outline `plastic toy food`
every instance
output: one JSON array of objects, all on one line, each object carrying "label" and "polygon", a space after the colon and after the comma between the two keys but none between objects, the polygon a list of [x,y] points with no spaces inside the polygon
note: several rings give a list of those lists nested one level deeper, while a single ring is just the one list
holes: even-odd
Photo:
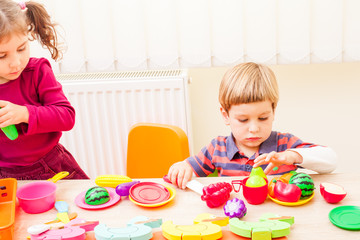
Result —
[{"label": "plastic toy food", "polygon": [[206,240],[217,239],[222,239],[222,232],[221,227],[217,225],[210,222],[201,222],[197,224],[189,225],[176,225],[171,221],[165,221],[161,227],[163,236],[167,239],[173,240],[178,239],[202,239]]},{"label": "plastic toy food", "polygon": [[96,177],[95,181],[96,185],[103,187],[111,187],[115,188],[120,184],[133,181],[132,180],[130,177],[129,177],[121,175],[101,175],[97,177]]},{"label": "plastic toy food", "polygon": [[212,184],[209,185],[204,187],[203,190],[203,195],[201,196],[201,200],[206,201],[207,206],[211,208],[217,207],[223,204],[229,199],[232,188],[231,184],[230,184],[226,182],[221,182]]},{"label": "plastic toy food", "polygon": [[259,176],[265,178],[263,179],[267,179],[267,178],[261,167],[255,167],[257,168],[252,168],[251,172],[249,176],[249,177],[254,176]]},{"label": "plastic toy food", "polygon": [[112,240],[119,239],[128,240],[126,239],[146,240],[153,239],[152,229],[160,227],[162,223],[162,219],[151,219],[147,217],[143,216],[139,216],[132,219],[128,222],[126,227],[114,228],[110,228],[104,224],[100,224],[94,228],[95,236],[96,240]]},{"label": "plastic toy food", "polygon": [[282,221],[274,220],[268,220],[256,222],[249,222],[240,220],[237,218],[231,218],[229,221],[229,227],[230,231],[234,233],[243,237],[255,240],[271,239],[277,238],[284,237],[290,234],[290,230],[291,224]]},{"label": "plastic toy food", "polygon": [[327,202],[332,203],[336,203],[341,201],[345,197],[347,193],[346,192],[341,186],[331,183],[330,183],[325,182],[320,184],[320,192],[323,197]]},{"label": "plastic toy food", "polygon": [[280,177],[274,177],[270,182],[268,185],[268,193],[271,197],[275,197],[274,191],[275,185],[277,181],[279,178]]},{"label": "plastic toy food", "polygon": [[18,132],[15,126],[16,125],[9,125],[9,126],[2,128],[1,129],[10,140],[14,140],[18,138]]},{"label": "plastic toy food", "polygon": [[[10,140],[14,140],[17,139],[18,135],[18,132],[15,126],[16,125],[9,125],[9,126],[1,128],[1,129],[4,133]],[[1,110],[1,106],[0,108]]]},{"label": "plastic toy food", "polygon": [[237,198],[233,198],[235,199],[229,200],[227,202],[224,206],[224,211],[225,215],[231,218],[235,217],[240,218],[241,218],[246,215],[247,209],[245,205],[244,201]]},{"label": "plastic toy food", "polygon": [[[33,226],[33,228],[29,228],[28,231],[31,235],[32,240],[58,239],[67,240],[83,240],[87,239],[86,234],[87,231],[91,231],[100,223],[97,221],[86,221],[82,219],[76,218],[63,226],[62,228],[58,228],[47,230],[45,228],[41,229],[41,225]],[[38,235],[37,232],[41,232]]]},{"label": "plastic toy food", "polygon": [[85,195],[85,203],[91,205],[98,205],[103,204],[109,201],[110,200],[110,196],[108,190],[102,187],[96,186],[87,190],[86,194]]},{"label": "plastic toy food", "polygon": [[197,224],[201,222],[210,222],[219,226],[227,226],[229,222],[229,217],[219,217],[209,213],[201,213],[203,214],[198,214],[195,218],[193,222],[195,224]]},{"label": "plastic toy food", "polygon": [[301,189],[302,193],[300,199],[304,199],[308,198],[313,194],[314,190],[314,183],[312,179],[309,174],[303,173],[296,173],[290,178],[289,183],[290,184],[294,184],[298,186]]},{"label": "plastic toy food", "polygon": [[250,176],[246,182],[246,186],[251,187],[260,187],[266,185],[266,182],[264,178],[260,176],[256,175],[252,176]]},{"label": "plastic toy food", "polygon": [[255,167],[257,168],[252,168],[251,172],[247,181],[246,182],[246,186],[251,187],[261,187],[265,185],[266,185],[266,183],[265,179],[267,179],[267,178],[261,167]]},{"label": "plastic toy food", "polygon": [[141,182],[139,181],[131,181],[133,182],[128,182],[120,184],[116,187],[116,193],[120,196],[125,196],[123,197],[129,196],[129,192],[131,187],[136,184]]},{"label": "plastic toy food", "polygon": [[289,183],[290,178],[295,174],[297,173],[294,171],[290,171],[292,172],[286,173],[284,174],[279,177],[279,181],[280,180],[285,183]]},{"label": "plastic toy food", "polygon": [[300,197],[301,197],[302,191],[298,186],[294,184],[289,184],[281,182],[283,181],[277,180],[274,187],[274,194],[277,199],[281,201],[288,202],[295,202],[299,201]]}]

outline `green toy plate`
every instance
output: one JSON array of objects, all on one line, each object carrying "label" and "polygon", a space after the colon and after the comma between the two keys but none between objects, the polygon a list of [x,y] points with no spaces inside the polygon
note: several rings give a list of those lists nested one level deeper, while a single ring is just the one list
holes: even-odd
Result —
[{"label": "green toy plate", "polygon": [[329,214],[329,218],[332,223],[336,226],[347,230],[360,230],[360,207],[358,206],[340,206],[331,210]]}]

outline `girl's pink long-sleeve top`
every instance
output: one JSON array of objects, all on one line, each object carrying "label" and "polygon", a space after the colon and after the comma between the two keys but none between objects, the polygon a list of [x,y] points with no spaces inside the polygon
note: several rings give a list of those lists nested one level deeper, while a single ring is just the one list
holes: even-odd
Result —
[{"label": "girl's pink long-sleeve top", "polygon": [[65,96],[63,92],[61,84],[56,80],[50,64],[45,58],[30,58],[29,63],[18,79],[10,81],[4,84],[0,84],[0,100],[5,100],[20,105],[26,106],[29,112],[29,122],[16,125],[20,137],[15,140],[9,140],[1,130],[0,132],[0,167],[24,166],[30,165],[41,158],[57,145],[62,134],[62,131],[68,131],[75,125],[75,111]]}]

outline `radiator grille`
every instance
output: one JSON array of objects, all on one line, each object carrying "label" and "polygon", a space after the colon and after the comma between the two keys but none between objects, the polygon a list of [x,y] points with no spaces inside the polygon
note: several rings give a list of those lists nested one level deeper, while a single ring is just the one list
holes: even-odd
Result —
[{"label": "radiator grille", "polygon": [[72,153],[86,173],[92,178],[104,174],[117,174],[126,175],[126,161],[127,137],[129,130],[133,124],[140,122],[160,123],[176,125],[183,129],[188,134],[191,149],[191,133],[190,112],[187,93],[188,78],[186,70],[173,70],[169,71],[151,71],[112,73],[61,74],[56,76],[63,86],[63,90],[76,111],[76,122],[74,127],[71,131],[62,133],[61,143]]}]

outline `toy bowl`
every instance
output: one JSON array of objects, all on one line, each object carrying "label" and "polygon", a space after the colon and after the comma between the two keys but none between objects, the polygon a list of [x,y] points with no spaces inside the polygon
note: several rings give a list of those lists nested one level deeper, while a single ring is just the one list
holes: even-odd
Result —
[{"label": "toy bowl", "polygon": [[55,203],[56,197],[55,195],[56,191],[56,184],[50,181],[38,181],[29,183],[28,183],[18,188],[17,193],[17,199],[18,197],[20,207],[27,213],[33,214],[42,213],[47,211],[53,208]]},{"label": "toy bowl", "polygon": [[[249,177],[246,178],[242,180],[233,180],[232,183],[235,192],[237,192],[240,190],[241,186],[243,187],[243,195],[246,200],[249,204],[256,205],[263,203],[266,199],[268,194],[268,181],[269,180],[265,179],[266,183],[264,186],[256,187],[252,187],[246,186],[246,181],[247,181]],[[235,188],[234,184],[240,184],[240,188],[236,191]]]}]

